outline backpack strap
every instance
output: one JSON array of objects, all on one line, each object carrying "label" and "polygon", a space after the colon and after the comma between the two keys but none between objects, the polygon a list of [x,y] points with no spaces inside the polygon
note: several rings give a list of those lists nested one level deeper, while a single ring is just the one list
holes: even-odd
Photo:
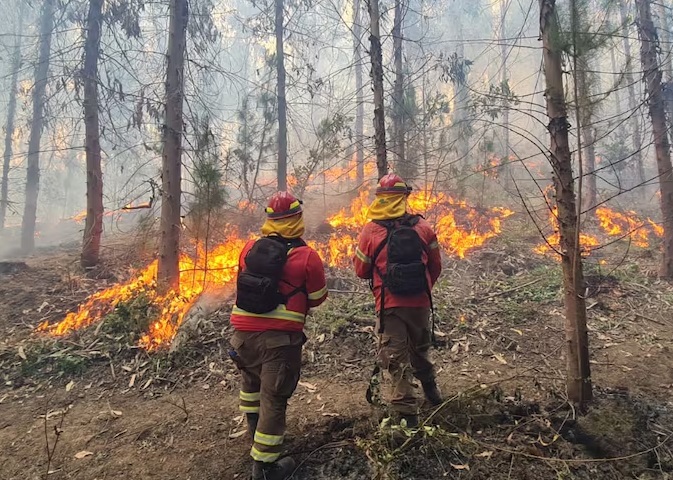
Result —
[{"label": "backpack strap", "polygon": [[[308,246],[302,238],[288,239],[278,235],[271,235],[267,237],[277,241],[285,245],[289,257],[289,253],[292,249]],[[304,293],[308,298],[308,293],[306,288],[306,284],[303,284],[298,287],[283,279],[278,280],[294,288],[291,292],[284,296],[285,301],[289,300],[292,297],[300,293]]]}]

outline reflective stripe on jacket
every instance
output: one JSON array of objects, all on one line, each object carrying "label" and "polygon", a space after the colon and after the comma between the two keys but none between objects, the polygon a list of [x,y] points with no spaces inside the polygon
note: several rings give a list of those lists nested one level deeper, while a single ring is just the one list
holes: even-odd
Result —
[{"label": "reflective stripe on jacket", "polygon": [[[279,291],[286,296],[298,287],[304,286],[306,293],[300,292],[290,297],[285,305],[281,304],[273,311],[263,314],[256,314],[248,312],[234,306],[230,319],[231,324],[236,330],[257,332],[269,330],[292,331],[302,331],[309,308],[315,307],[324,302],[327,297],[327,291],[323,264],[318,254],[307,245],[289,250],[288,256],[279,285]],[[256,241],[252,240],[246,244],[239,257],[239,269],[245,268],[245,257]]]}]

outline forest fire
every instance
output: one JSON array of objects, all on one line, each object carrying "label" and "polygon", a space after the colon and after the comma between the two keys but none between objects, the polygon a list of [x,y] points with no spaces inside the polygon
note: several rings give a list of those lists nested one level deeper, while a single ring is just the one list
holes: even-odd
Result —
[{"label": "forest fire", "polygon": [[[60,336],[87,327],[112,312],[119,303],[127,301],[142,293],[149,296],[151,301],[161,312],[140,340],[140,346],[150,350],[169,344],[174,337],[185,315],[198,296],[209,286],[225,285],[235,280],[239,253],[250,236],[241,235],[236,228],[226,234],[226,240],[208,252],[201,245],[197,245],[192,256],[183,254],[180,260],[180,290],[163,295],[158,294],[154,286],[157,269],[157,260],[137,273],[129,281],[115,285],[92,295],[74,312],[69,313],[62,321],[54,324],[42,323],[37,330]],[[504,208],[485,209],[475,209],[463,201],[456,200],[442,193],[433,193],[424,190],[413,194],[409,198],[409,206],[412,211],[424,214],[437,229],[439,242],[448,254],[463,259],[469,251],[501,233],[501,221],[514,213]],[[333,231],[328,237],[311,239],[308,243],[320,253],[326,264],[333,268],[348,268],[351,263],[359,231],[367,222],[367,211],[369,203],[369,191],[363,190],[349,205],[328,219]]]},{"label": "forest fire", "polygon": [[52,324],[45,322],[38,327],[38,331],[44,331],[59,337],[90,325],[112,312],[119,303],[133,298],[142,292],[150,296],[152,303],[162,308],[159,318],[150,325],[150,329],[140,340],[140,345],[151,350],[166,344],[172,340],[185,314],[196,297],[209,285],[222,285],[230,282],[235,278],[238,262],[238,255],[246,240],[239,235],[238,231],[232,230],[225,241],[208,253],[201,248],[197,248],[195,259],[184,253],[180,260],[180,287],[178,292],[170,292],[166,295],[159,295],[154,288],[158,262],[156,260],[138,272],[127,282],[118,284],[91,295],[77,311],[69,313],[62,321]]},{"label": "forest fire", "polygon": [[[606,207],[598,207],[595,212],[602,233],[609,238],[630,238],[634,245],[643,248],[650,247],[650,233],[658,237],[663,237],[663,228],[648,218],[647,222],[640,219],[634,211],[618,212]],[[549,218],[554,233],[546,239],[546,243],[534,247],[535,252],[542,255],[552,253],[552,249],[557,249],[559,245],[557,210],[554,206]],[[588,255],[602,243],[598,238],[585,232],[580,233],[580,242],[583,255]]]}]

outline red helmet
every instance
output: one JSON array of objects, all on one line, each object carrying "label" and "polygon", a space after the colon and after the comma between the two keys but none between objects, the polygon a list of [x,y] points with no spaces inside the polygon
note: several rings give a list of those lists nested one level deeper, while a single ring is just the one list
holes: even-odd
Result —
[{"label": "red helmet", "polygon": [[399,176],[395,174],[387,174],[381,178],[377,187],[376,192],[377,195],[382,194],[398,194],[402,193],[408,195],[412,192],[412,188],[406,184],[404,180]]},{"label": "red helmet", "polygon": [[284,192],[278,192],[272,196],[265,210],[269,219],[278,219],[285,218],[302,213],[302,201],[295,198],[294,196],[287,192],[283,191]]}]

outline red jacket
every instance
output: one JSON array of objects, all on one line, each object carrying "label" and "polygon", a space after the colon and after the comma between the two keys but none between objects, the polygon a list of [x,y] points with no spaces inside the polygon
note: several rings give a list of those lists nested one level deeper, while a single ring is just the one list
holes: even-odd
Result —
[{"label": "red jacket", "polygon": [[[382,280],[379,274],[374,272],[372,257],[381,243],[386,242],[388,233],[386,228],[374,222],[369,222],[364,228],[360,236],[354,259],[355,270],[358,277],[365,279],[373,279],[373,292],[375,296],[377,312],[381,309],[381,296]],[[422,257],[427,269],[428,285],[432,288],[440,275],[442,267],[439,246],[436,235],[428,222],[421,218],[414,228],[427,248],[423,253]],[[401,297],[393,295],[386,288],[384,308],[401,307],[430,307],[430,300],[427,294],[423,293],[418,295]],[[376,267],[385,275],[387,262],[387,248],[385,245],[376,259]]]},{"label": "red jacket", "polygon": [[[302,331],[304,326],[305,318],[310,308],[315,307],[324,302],[327,297],[327,291],[323,264],[318,254],[312,248],[305,246],[290,249],[279,285],[279,289],[282,294],[287,295],[295,289],[292,285],[304,285],[307,293],[300,292],[289,298],[286,305],[281,305],[271,312],[263,314],[253,314],[234,306],[230,319],[232,325],[236,330],[256,332],[269,330],[290,331]],[[244,259],[246,255],[256,241],[250,240],[241,252],[239,259],[239,271],[245,267]]]}]

